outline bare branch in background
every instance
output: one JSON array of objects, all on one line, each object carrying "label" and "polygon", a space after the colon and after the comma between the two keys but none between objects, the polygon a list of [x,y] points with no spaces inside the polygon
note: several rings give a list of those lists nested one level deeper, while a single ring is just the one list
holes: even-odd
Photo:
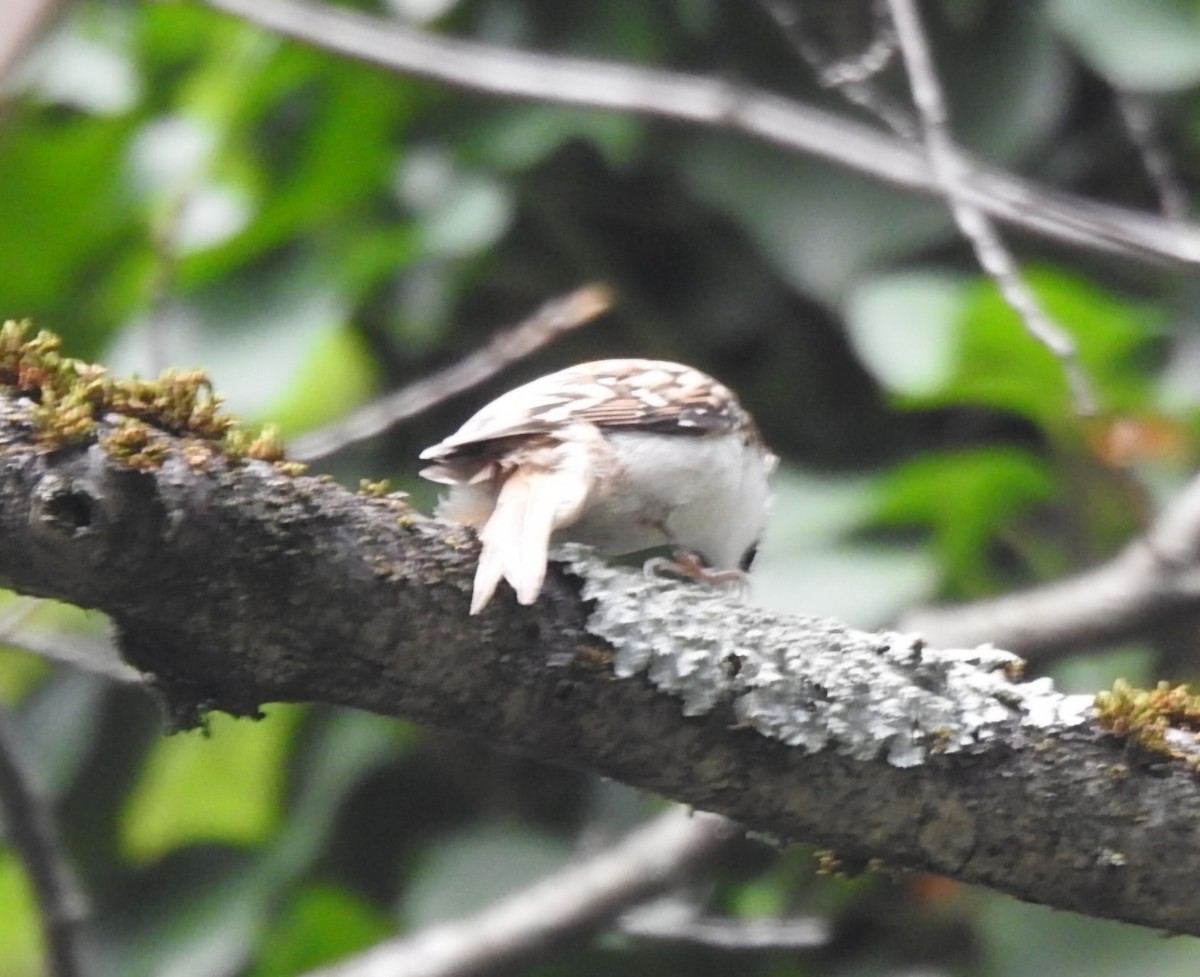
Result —
[{"label": "bare branch in background", "polygon": [[9,642],[12,635],[26,623],[36,612],[42,606],[42,602],[32,598],[15,595],[0,614],[0,642]]},{"label": "bare branch in background", "polygon": [[62,4],[62,0],[5,0],[4,15],[0,20],[0,80],[5,79],[23,54]]},{"label": "bare branch in background", "polygon": [[547,303],[521,323],[497,334],[487,345],[445,369],[365,405],[348,416],[322,428],[306,433],[294,441],[289,450],[290,457],[303,461],[310,461],[327,456],[349,445],[380,434],[391,427],[488,380],[505,368],[571,330],[591,321],[611,308],[612,297],[606,288],[598,285],[588,285]]},{"label": "bare branch in background", "polygon": [[624,911],[678,884],[686,875],[708,864],[739,831],[725,819],[676,808],[634,831],[622,841],[493,904],[474,917],[439,925],[405,938],[384,942],[349,960],[309,973],[309,977],[454,977],[503,972],[534,959],[543,958],[548,950],[576,943],[607,927]]},{"label": "bare branch in background", "polygon": [[677,898],[667,897],[629,911],[619,921],[621,933],[642,939],[666,942],[685,943],[727,951],[760,952],[766,950],[814,950],[827,946],[832,938],[831,926],[826,920],[814,917],[784,918],[727,918],[702,914],[694,904]]},{"label": "bare branch in background", "polygon": [[[922,148],[858,123],[802,103],[712,77],[654,70],[599,60],[541,54],[443,36],[346,8],[298,0],[203,0],[208,5],[316,47],[444,84],[489,95],[625,111],[735,132],[914,191],[937,195],[944,193]],[[1028,231],[1076,246],[1148,260],[1200,267],[1200,229],[1046,188],[971,161],[959,183],[963,199],[992,217]]]},{"label": "bare branch in background", "polygon": [[72,872],[49,805],[33,782],[17,747],[18,734],[5,708],[0,707],[0,802],[7,839],[26,871],[37,902],[45,946],[48,974],[52,977],[83,977],[90,972],[82,946],[82,927],[87,915],[86,903]]},{"label": "bare branch in background", "polygon": [[1146,533],[1131,542],[1109,562],[1078,575],[1032,589],[960,606],[924,608],[904,615],[898,626],[921,633],[935,643],[970,644],[991,641],[1031,659],[1118,642],[1183,616],[1200,614],[1200,477],[1196,478],[1172,500]]},{"label": "bare branch in background", "polygon": [[94,635],[28,628],[13,631],[4,637],[3,642],[6,646],[41,657],[53,662],[91,673],[121,684],[140,684],[143,676],[121,660],[119,652],[111,640]]},{"label": "bare branch in background", "polygon": [[1096,407],[1090,384],[1079,362],[1073,340],[1059,325],[1051,320],[1022,279],[1016,263],[991,221],[970,199],[964,188],[968,167],[949,133],[947,108],[914,0],[888,0],[924,135],[924,142],[935,179],[942,188],[957,225],[971,245],[982,268],[993,279],[1008,303],[1020,316],[1028,332],[1060,361],[1079,414],[1093,414]]},{"label": "bare branch in background", "polygon": [[121,659],[119,651],[110,639],[82,633],[68,633],[60,630],[39,628],[31,624],[31,620],[44,605],[43,601],[17,596],[0,614],[0,645],[37,655],[54,662],[83,670],[123,684],[136,684],[142,681],[140,674]]},{"label": "bare branch in background", "polygon": [[1146,173],[1159,198],[1161,212],[1166,218],[1183,223],[1189,220],[1191,211],[1189,195],[1179,177],[1175,163],[1161,138],[1153,105],[1147,96],[1127,90],[1117,90],[1115,94],[1117,107],[1131,141],[1139,153]]},{"label": "bare branch in background", "polygon": [[822,87],[839,91],[849,102],[866,110],[879,119],[900,137],[909,140],[917,139],[919,133],[915,121],[890,96],[873,83],[875,78],[889,66],[896,52],[896,37],[883,0],[871,0],[874,34],[867,46],[856,55],[839,55],[825,50],[805,26],[802,10],[802,0],[759,0],[759,4],[776,23],[803,62],[812,69]]}]

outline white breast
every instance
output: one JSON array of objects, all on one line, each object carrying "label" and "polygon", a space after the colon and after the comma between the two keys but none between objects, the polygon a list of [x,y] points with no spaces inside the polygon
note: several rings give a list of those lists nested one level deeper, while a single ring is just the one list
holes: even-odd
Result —
[{"label": "white breast", "polygon": [[555,539],[585,542],[612,556],[668,544],[695,551],[713,568],[737,569],[748,549],[757,542],[763,530],[771,501],[770,479],[775,457],[746,442],[740,433],[692,436],[620,431],[605,433],[621,468],[606,499],[590,507],[580,520],[557,533]]}]

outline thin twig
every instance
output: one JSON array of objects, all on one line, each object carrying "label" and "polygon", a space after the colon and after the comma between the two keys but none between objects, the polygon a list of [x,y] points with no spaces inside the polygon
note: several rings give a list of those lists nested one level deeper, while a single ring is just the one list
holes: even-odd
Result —
[{"label": "thin twig", "polygon": [[873,79],[887,68],[896,53],[896,36],[882,0],[873,0],[871,8],[875,29],[874,34],[864,49],[854,56],[833,57],[822,48],[804,27],[800,0],[759,0],[759,4],[777,25],[801,60],[812,69],[821,87],[838,91],[849,101],[874,115],[903,139],[916,139],[919,134],[915,121],[888,95],[873,83]]},{"label": "thin twig", "polygon": [[444,369],[365,405],[346,417],[297,438],[289,450],[289,456],[300,461],[310,461],[327,456],[349,445],[372,437],[458,394],[482,384],[508,366],[565,333],[596,318],[611,306],[612,296],[604,286],[588,285],[547,303],[522,322],[497,334],[482,348]]},{"label": "thin twig", "polygon": [[1116,103],[1123,123],[1132,143],[1140,155],[1145,172],[1158,196],[1161,213],[1170,220],[1186,223],[1190,215],[1190,198],[1179,177],[1173,160],[1161,139],[1154,111],[1147,97],[1139,93],[1118,89],[1116,93]]},{"label": "thin twig", "polygon": [[5,646],[41,657],[53,662],[88,672],[121,684],[143,684],[143,678],[139,672],[124,662],[114,642],[108,638],[87,634],[71,634],[55,631],[44,631],[28,629],[6,634],[2,640]]},{"label": "thin twig", "polygon": [[[759,90],[732,86],[723,79],[643,68],[598,60],[547,55],[437,35],[414,27],[340,7],[298,0],[204,0],[208,5],[319,48],[448,85],[494,96],[625,111],[733,131],[791,151],[807,154],[903,188],[936,195],[944,194],[923,151],[907,142],[824,110]],[[1149,260],[1174,262],[1191,268],[1200,265],[1200,229],[1045,188],[992,168],[973,164],[963,176],[962,198],[997,219],[1067,244]]]},{"label": "thin twig", "polygon": [[69,865],[48,804],[34,784],[16,747],[17,734],[7,710],[0,706],[0,804],[9,842],[25,868],[38,903],[47,959],[47,972],[54,977],[82,977],[88,972],[82,947],[83,925],[87,915],[86,904]]},{"label": "thin twig", "polygon": [[[87,916],[87,905],[68,862],[56,829],[53,814],[22,759],[17,745],[19,736],[6,707],[0,704],[0,806],[9,841],[25,868],[38,903],[47,959],[47,972],[54,977],[81,977],[88,972],[82,951],[82,928]],[[44,603],[35,599],[20,596],[8,606],[0,617],[0,642],[11,647],[25,647],[16,635]],[[126,665],[129,681],[139,681],[137,673]]]},{"label": "thin twig", "polygon": [[140,673],[123,661],[112,639],[87,634],[72,634],[51,630],[35,630],[27,626],[30,619],[46,604],[42,600],[28,597],[15,597],[0,612],[0,644],[104,677],[123,684],[139,684],[143,681]]},{"label": "thin twig", "polygon": [[434,926],[411,937],[382,943],[351,959],[311,973],[306,977],[463,977],[474,974],[508,972],[522,962],[601,930],[627,908],[660,894],[690,872],[709,862],[735,833],[726,819],[677,808],[641,827],[613,847],[566,868],[464,920]]},{"label": "thin twig", "polygon": [[19,595],[15,595],[11,600],[7,601],[3,609],[0,613],[0,641],[8,642],[14,632],[21,628],[42,606],[42,602],[35,598]]},{"label": "thin twig", "polygon": [[154,263],[148,287],[146,340],[150,373],[157,374],[168,366],[171,359],[168,309],[175,286],[179,268],[178,235],[179,225],[189,202],[190,189],[180,188],[173,192],[172,199],[152,218],[149,236]]},{"label": "thin twig", "polygon": [[1030,335],[1048,349],[1060,362],[1076,409],[1081,414],[1095,413],[1095,403],[1087,377],[1079,362],[1073,340],[1059,325],[1051,320],[1021,277],[1018,267],[990,219],[970,200],[964,189],[967,167],[949,133],[946,103],[914,0],[887,0],[908,74],[914,102],[920,118],[930,165],[960,230],[971,244],[980,265],[994,281],[1007,302],[1018,314]]}]

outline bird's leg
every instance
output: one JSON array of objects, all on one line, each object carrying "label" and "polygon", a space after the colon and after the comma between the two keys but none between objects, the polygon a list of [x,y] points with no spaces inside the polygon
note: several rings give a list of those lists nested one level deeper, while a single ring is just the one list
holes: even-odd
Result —
[{"label": "bird's leg", "polygon": [[665,574],[683,577],[713,586],[736,590],[741,595],[748,589],[748,575],[739,569],[719,570],[709,567],[698,554],[686,549],[676,548],[671,558],[659,556],[648,559],[643,565],[643,571],[647,578]]}]

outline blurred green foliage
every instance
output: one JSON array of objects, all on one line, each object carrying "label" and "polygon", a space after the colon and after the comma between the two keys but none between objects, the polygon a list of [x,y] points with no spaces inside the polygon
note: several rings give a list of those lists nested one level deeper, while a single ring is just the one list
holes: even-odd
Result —
[{"label": "blurred green foliage", "polygon": [[[602,112],[491,101],[306,48],[191,3],[77,0],[10,79],[0,111],[0,318],[29,316],[66,337],[66,352],[146,375],[166,365],[207,368],[236,410],[295,436],[463,355],[552,296],[593,280],[613,285],[618,308],[490,383],[326,464],[345,483],[389,476],[426,501],[414,457],[499,389],[578,359],[639,354],[692,361],[736,386],[785,462],[776,517],[758,569],[761,601],[876,627],[916,602],[977,597],[1071,572],[1114,551],[1180,483],[1196,456],[1198,290],[1173,272],[1014,237],[1039,300],[1074,338],[1102,411],[1092,422],[1074,412],[1060,364],[1029,335],[974,263],[941,203],[729,135]],[[0,655],[0,678],[93,902],[92,955],[99,977],[287,977],[367,946],[397,930],[466,911],[562,862],[583,831],[614,833],[646,813],[646,800],[582,777],[369,716],[314,708],[270,708],[260,724],[214,717],[207,733],[165,739],[144,693],[12,651]],[[1164,145],[1190,185],[1200,138],[1200,8],[1188,0],[1054,0],[1046,4],[942,0],[923,4],[960,137],[990,161],[1050,183],[1153,210],[1153,188],[1118,113],[1113,86],[1163,98]],[[1127,969],[1179,974],[1198,963],[1194,945],[951,890],[934,896],[916,884],[817,878],[806,851],[782,856],[748,842],[710,890],[712,904],[739,915],[821,911],[838,919],[836,942],[812,960],[793,954],[726,956],[612,940],[538,969],[544,974],[894,972],[1096,974],[1097,953]],[[699,0],[446,1],[431,28],[490,41],[734,78],[856,115],[807,70],[757,7]],[[0,857],[0,974],[39,973],[37,919],[16,861]],[[862,5],[803,4],[806,27],[841,55],[866,41]],[[1105,669],[1153,669],[1164,643],[1148,641],[1072,673],[1106,685]],[[27,624],[72,636],[103,633],[103,621],[46,607]],[[901,100],[905,84],[894,66],[878,82]]]}]

